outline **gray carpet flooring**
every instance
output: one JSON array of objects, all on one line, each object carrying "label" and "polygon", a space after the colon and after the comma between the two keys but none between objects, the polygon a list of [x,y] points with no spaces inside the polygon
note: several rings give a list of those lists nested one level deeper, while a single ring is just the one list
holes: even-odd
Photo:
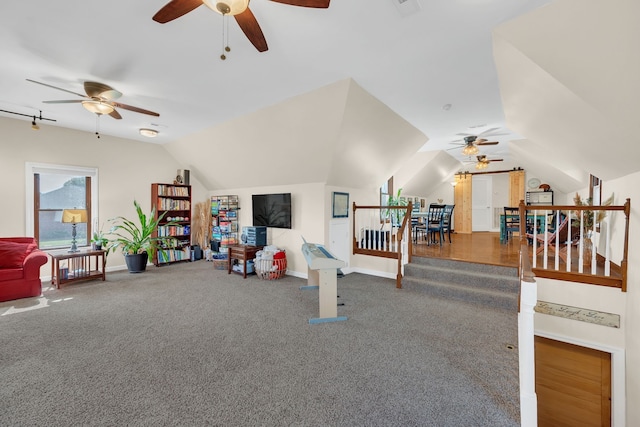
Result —
[{"label": "gray carpet flooring", "polygon": [[473,306],[395,288],[395,281],[353,273],[339,280],[339,315],[348,317],[348,321],[310,325],[307,320],[318,315],[318,291],[298,289],[307,282],[290,276],[271,282],[214,270],[211,262],[200,261],[149,269],[143,274],[109,273],[106,282],[92,281],[44,291],[44,307],[36,309],[38,298],[0,303],[0,426],[163,426],[167,425],[266,426],[518,426],[519,422],[517,350],[507,348],[517,342],[517,317],[515,312]]}]

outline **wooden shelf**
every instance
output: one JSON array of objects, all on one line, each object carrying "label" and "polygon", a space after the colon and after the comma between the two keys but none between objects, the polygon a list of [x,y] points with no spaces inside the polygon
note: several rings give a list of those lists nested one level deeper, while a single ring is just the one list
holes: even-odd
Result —
[{"label": "wooden shelf", "polygon": [[[171,236],[177,240],[177,248],[172,248],[160,249],[154,254],[153,263],[157,266],[177,262],[190,260],[191,228],[191,186],[187,185],[154,183],[151,188],[152,192],[151,196],[152,206],[155,210],[155,219],[164,214],[164,216],[157,229],[154,233],[153,237]],[[170,221],[173,225],[167,225]]]}]

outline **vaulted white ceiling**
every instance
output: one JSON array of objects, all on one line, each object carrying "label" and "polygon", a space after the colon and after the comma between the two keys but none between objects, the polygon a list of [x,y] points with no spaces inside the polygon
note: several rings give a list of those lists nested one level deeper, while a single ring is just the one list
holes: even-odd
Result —
[{"label": "vaulted white ceiling", "polygon": [[[633,18],[639,16],[638,1],[576,0],[408,0],[402,4],[397,0],[333,0],[328,10],[308,9],[262,0],[253,0],[250,5],[266,37],[270,50],[258,54],[231,19],[228,32],[232,49],[226,61],[220,61],[222,18],[204,6],[166,25],[150,20],[165,0],[140,2],[117,0],[106,2],[33,0],[0,3],[0,109],[56,119],[55,125],[94,133],[98,124],[105,142],[111,136],[142,140],[137,129],[151,126],[161,133],[153,142],[163,144],[186,166],[191,168],[210,189],[271,183],[324,182],[332,185],[377,186],[391,174],[399,175],[414,195],[426,195],[458,170],[470,169],[453,141],[494,128],[499,145],[482,148],[482,154],[506,159],[492,164],[489,170],[521,167],[566,193],[585,186],[589,172],[606,179],[634,171],[640,124],[638,110],[640,71],[637,43],[640,37]],[[42,104],[42,100],[73,99],[73,95],[25,81],[29,78],[81,94],[83,80],[106,82],[124,94],[119,101],[161,113],[159,119],[121,109],[122,121],[103,116],[98,121],[78,104]],[[229,182],[229,173],[245,165],[261,172],[258,178]]]}]

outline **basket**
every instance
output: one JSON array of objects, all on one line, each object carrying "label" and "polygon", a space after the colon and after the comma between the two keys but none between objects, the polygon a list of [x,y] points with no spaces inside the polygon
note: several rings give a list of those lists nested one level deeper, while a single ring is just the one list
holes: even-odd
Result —
[{"label": "basket", "polygon": [[287,262],[286,258],[282,259],[276,259],[272,260],[268,259],[255,259],[255,271],[257,275],[260,279],[267,280],[275,280],[284,277],[287,269]]},{"label": "basket", "polygon": [[213,256],[213,263],[214,269],[219,270],[227,270],[228,266],[227,254],[216,254],[214,255]]}]

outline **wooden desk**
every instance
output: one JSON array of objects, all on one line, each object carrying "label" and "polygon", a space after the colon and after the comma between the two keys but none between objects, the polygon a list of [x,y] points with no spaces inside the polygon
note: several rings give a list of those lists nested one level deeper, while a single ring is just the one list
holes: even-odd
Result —
[{"label": "wooden desk", "polygon": [[[232,271],[238,274],[242,274],[246,280],[247,274],[247,262],[256,258],[256,253],[261,250],[262,250],[264,246],[235,245],[234,245],[228,247],[228,273],[229,275]],[[232,270],[234,258],[239,261],[243,261],[243,267],[242,272]],[[255,274],[255,267],[254,272]]]},{"label": "wooden desk", "polygon": [[106,262],[106,250],[88,250],[72,253],[49,253],[52,259],[51,282],[59,289],[64,284],[79,281],[100,278],[104,281],[106,280],[106,274],[105,270]]}]

